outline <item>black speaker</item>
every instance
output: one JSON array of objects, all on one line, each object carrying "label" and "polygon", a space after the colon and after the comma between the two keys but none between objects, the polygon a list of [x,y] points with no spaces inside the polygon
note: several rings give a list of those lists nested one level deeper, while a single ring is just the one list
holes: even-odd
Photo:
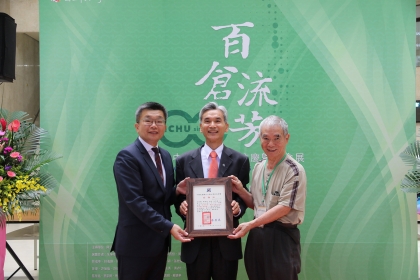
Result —
[{"label": "black speaker", "polygon": [[4,13],[0,13],[0,82],[13,82],[13,79],[15,79],[15,71],[16,49],[16,28],[17,26],[14,19],[8,15]]}]

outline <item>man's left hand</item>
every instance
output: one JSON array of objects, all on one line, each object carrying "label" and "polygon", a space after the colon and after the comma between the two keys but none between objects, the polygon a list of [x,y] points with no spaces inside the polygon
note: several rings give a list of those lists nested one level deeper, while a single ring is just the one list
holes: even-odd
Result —
[{"label": "man's left hand", "polygon": [[176,195],[177,195],[181,194],[186,195],[186,191],[187,185],[186,183],[189,178],[190,180],[190,177],[185,178],[184,180],[180,181],[176,188]]}]

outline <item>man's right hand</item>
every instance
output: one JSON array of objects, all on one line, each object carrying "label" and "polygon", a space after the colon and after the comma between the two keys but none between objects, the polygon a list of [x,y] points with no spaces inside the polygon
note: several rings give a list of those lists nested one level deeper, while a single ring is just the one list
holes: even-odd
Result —
[{"label": "man's right hand", "polygon": [[237,239],[242,237],[246,235],[252,228],[251,223],[249,222],[245,222],[247,223],[243,223],[239,224],[237,228],[235,228],[232,234],[227,236],[230,239]]},{"label": "man's right hand", "polygon": [[188,233],[178,226],[179,225],[174,224],[170,232],[173,237],[177,240],[181,241],[182,243],[187,242],[189,242],[194,239],[192,238],[187,238],[188,234]]}]

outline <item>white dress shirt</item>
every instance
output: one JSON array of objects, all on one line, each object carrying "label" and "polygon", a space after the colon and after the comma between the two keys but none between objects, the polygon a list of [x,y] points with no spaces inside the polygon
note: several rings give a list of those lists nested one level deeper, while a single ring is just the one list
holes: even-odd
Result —
[{"label": "white dress shirt", "polygon": [[[213,151],[206,143],[201,150],[201,155],[203,171],[204,178],[208,178],[208,173],[211,161],[210,153]],[[217,154],[217,161],[219,167],[220,160],[222,153],[224,145],[223,144],[214,150]]]}]

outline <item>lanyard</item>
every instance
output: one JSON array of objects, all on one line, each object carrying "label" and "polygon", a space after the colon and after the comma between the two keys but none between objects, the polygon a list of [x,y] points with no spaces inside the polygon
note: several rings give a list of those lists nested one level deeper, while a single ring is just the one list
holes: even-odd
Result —
[{"label": "lanyard", "polygon": [[268,188],[269,183],[271,179],[272,175],[277,167],[283,162],[287,154],[286,152],[285,154],[281,160],[277,163],[271,172],[267,180],[266,185],[264,182],[265,173],[267,162],[268,161],[267,159],[264,165],[264,168],[262,178],[262,196],[263,194],[262,201],[263,204],[266,196],[266,192]]}]

